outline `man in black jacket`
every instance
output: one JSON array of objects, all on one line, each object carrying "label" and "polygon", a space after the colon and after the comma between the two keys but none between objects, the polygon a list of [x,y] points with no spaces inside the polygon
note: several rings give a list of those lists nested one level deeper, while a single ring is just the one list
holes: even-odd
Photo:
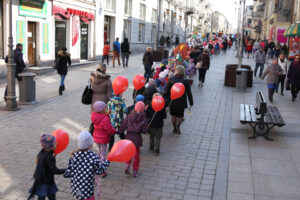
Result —
[{"label": "man in black jacket", "polygon": [[147,84],[152,75],[152,73],[151,69],[152,71],[153,59],[152,49],[149,45],[146,49],[146,52],[144,53],[143,60],[144,67],[145,71],[144,76],[146,80],[146,82]]}]

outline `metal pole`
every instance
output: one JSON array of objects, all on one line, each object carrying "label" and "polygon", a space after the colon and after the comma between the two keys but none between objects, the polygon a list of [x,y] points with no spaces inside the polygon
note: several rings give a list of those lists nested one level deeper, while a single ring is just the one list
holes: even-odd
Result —
[{"label": "metal pole", "polygon": [[154,49],[157,49],[157,46],[159,46],[159,39],[160,27],[161,11],[161,0],[158,0],[158,8],[157,23],[158,21],[157,25],[158,23],[157,27],[156,40],[156,42],[154,44]]},{"label": "metal pole", "polygon": [[8,47],[8,54],[7,73],[7,90],[6,105],[6,109],[9,110],[15,110],[17,109],[17,105],[15,91],[15,70],[16,66],[13,59],[13,46],[12,27],[12,0],[10,0],[9,11],[10,9],[9,20],[9,28]]},{"label": "metal pole", "polygon": [[188,20],[187,9],[187,0],[184,2],[186,3],[185,8],[185,12],[184,19],[185,23],[184,36],[183,40],[185,40],[182,42],[186,42],[186,32]]},{"label": "metal pole", "polygon": [[243,42],[242,42],[244,39],[244,25],[245,9],[245,0],[243,0],[243,12],[241,32],[241,33],[240,50],[239,48],[240,52],[240,53],[238,61],[238,68],[241,68],[242,64],[242,60],[243,52],[242,52],[243,50],[242,45],[243,47]]},{"label": "metal pole", "polygon": [[241,0],[239,0],[239,4],[238,11],[239,9],[238,14],[238,28],[237,26],[238,34],[237,33],[238,37],[236,41],[237,42],[236,46],[237,48],[237,52],[236,57],[239,58],[240,51],[239,47],[240,49],[240,42],[241,38],[240,29],[240,25],[241,21],[240,23],[241,17]]}]

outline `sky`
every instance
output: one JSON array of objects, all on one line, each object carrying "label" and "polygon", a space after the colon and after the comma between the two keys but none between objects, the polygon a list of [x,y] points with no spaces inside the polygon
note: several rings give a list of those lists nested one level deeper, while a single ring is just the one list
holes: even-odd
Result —
[{"label": "sky", "polygon": [[[211,0],[212,6],[213,11],[218,11],[224,14],[229,22],[230,23],[232,24],[235,29],[237,27],[238,9],[238,4],[239,0]],[[246,0],[246,5],[250,5],[254,3],[253,2],[252,0]]]}]

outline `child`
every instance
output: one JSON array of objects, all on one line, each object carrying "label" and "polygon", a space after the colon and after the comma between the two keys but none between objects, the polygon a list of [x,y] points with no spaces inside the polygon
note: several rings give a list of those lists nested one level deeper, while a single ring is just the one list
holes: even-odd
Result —
[{"label": "child", "polygon": [[[166,111],[164,107],[161,111],[160,111],[155,114],[155,111],[153,109],[151,104],[150,103],[146,110],[146,112],[148,119],[149,124],[152,119],[151,125],[150,123],[149,125],[150,143],[149,150],[153,152],[155,147],[155,154],[158,156],[160,152],[160,141],[163,134],[164,119],[168,118],[167,117]],[[153,96],[153,98],[157,96],[161,96],[161,94],[159,93],[155,93]]]},{"label": "child", "polygon": [[30,195],[28,199],[32,199],[36,194],[38,196],[38,200],[45,200],[47,195],[49,200],[55,200],[56,198],[56,193],[58,190],[54,180],[54,175],[57,174],[63,174],[65,171],[65,169],[58,169],[56,166],[56,162],[54,154],[54,151],[56,147],[56,141],[55,137],[51,135],[44,134],[40,137],[40,141],[42,148],[42,149],[37,156],[37,165],[34,174],[33,178],[35,179],[32,187],[30,190]]},{"label": "child", "polygon": [[[112,126],[109,118],[106,114],[106,105],[104,102],[100,101],[96,101],[93,105],[94,111],[91,115],[91,120],[94,125],[94,131],[93,138],[99,149],[98,153],[98,157],[99,155],[101,161],[102,161],[106,160],[107,146],[110,140],[110,136],[115,134],[117,132],[116,131]],[[102,178],[106,177],[107,173],[105,171],[102,175]]]},{"label": "child", "polygon": [[145,99],[143,95],[139,94],[140,95],[137,95],[133,104],[127,108],[127,113],[130,114],[133,110],[134,112],[134,108],[136,103],[137,102],[141,101],[144,102],[144,98]]},{"label": "child", "polygon": [[[118,94],[120,95],[115,95],[111,98],[110,99],[108,103],[108,107],[109,111],[110,121],[113,127],[117,130],[118,130],[122,123],[127,113],[126,105],[124,100],[122,98],[122,94]],[[110,139],[109,146],[109,151],[110,151],[114,143],[114,135],[112,135]]]},{"label": "child", "polygon": [[[140,160],[139,156],[140,152],[140,148],[142,145],[142,138],[141,134],[143,133],[147,133],[148,127],[147,120],[144,114],[145,104],[140,101],[136,103],[135,108],[135,112],[132,112],[126,117],[119,130],[119,133],[123,133],[127,128],[127,133],[125,138],[132,141],[135,144],[136,148],[136,152],[134,156],[133,163],[133,177],[137,177],[139,168],[139,164]],[[131,161],[133,160],[130,160],[126,162],[125,174],[130,174],[130,169]]]},{"label": "child", "polygon": [[[99,156],[94,153],[94,152],[90,150],[93,144],[93,139],[90,133],[84,131],[79,134],[78,139],[78,150],[72,153],[71,157],[68,164],[66,172],[64,174],[64,178],[71,178],[71,182],[72,194],[74,198],[82,200],[94,200],[94,189],[95,175],[102,175],[109,166],[110,162],[107,160],[101,162]],[[100,199],[100,189],[101,188],[97,187],[98,199]]]},{"label": "child", "polygon": [[109,42],[105,42],[105,44],[103,48],[103,51],[102,64],[106,58],[107,60],[107,65],[109,65],[109,55],[110,47],[108,43]]}]

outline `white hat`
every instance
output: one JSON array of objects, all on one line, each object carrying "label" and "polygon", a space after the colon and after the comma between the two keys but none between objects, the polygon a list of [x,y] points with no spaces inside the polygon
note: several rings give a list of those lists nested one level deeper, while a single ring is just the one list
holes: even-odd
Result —
[{"label": "white hat", "polygon": [[78,137],[78,148],[81,149],[87,149],[92,146],[93,142],[93,139],[90,133],[86,131],[84,131],[80,133]]}]

